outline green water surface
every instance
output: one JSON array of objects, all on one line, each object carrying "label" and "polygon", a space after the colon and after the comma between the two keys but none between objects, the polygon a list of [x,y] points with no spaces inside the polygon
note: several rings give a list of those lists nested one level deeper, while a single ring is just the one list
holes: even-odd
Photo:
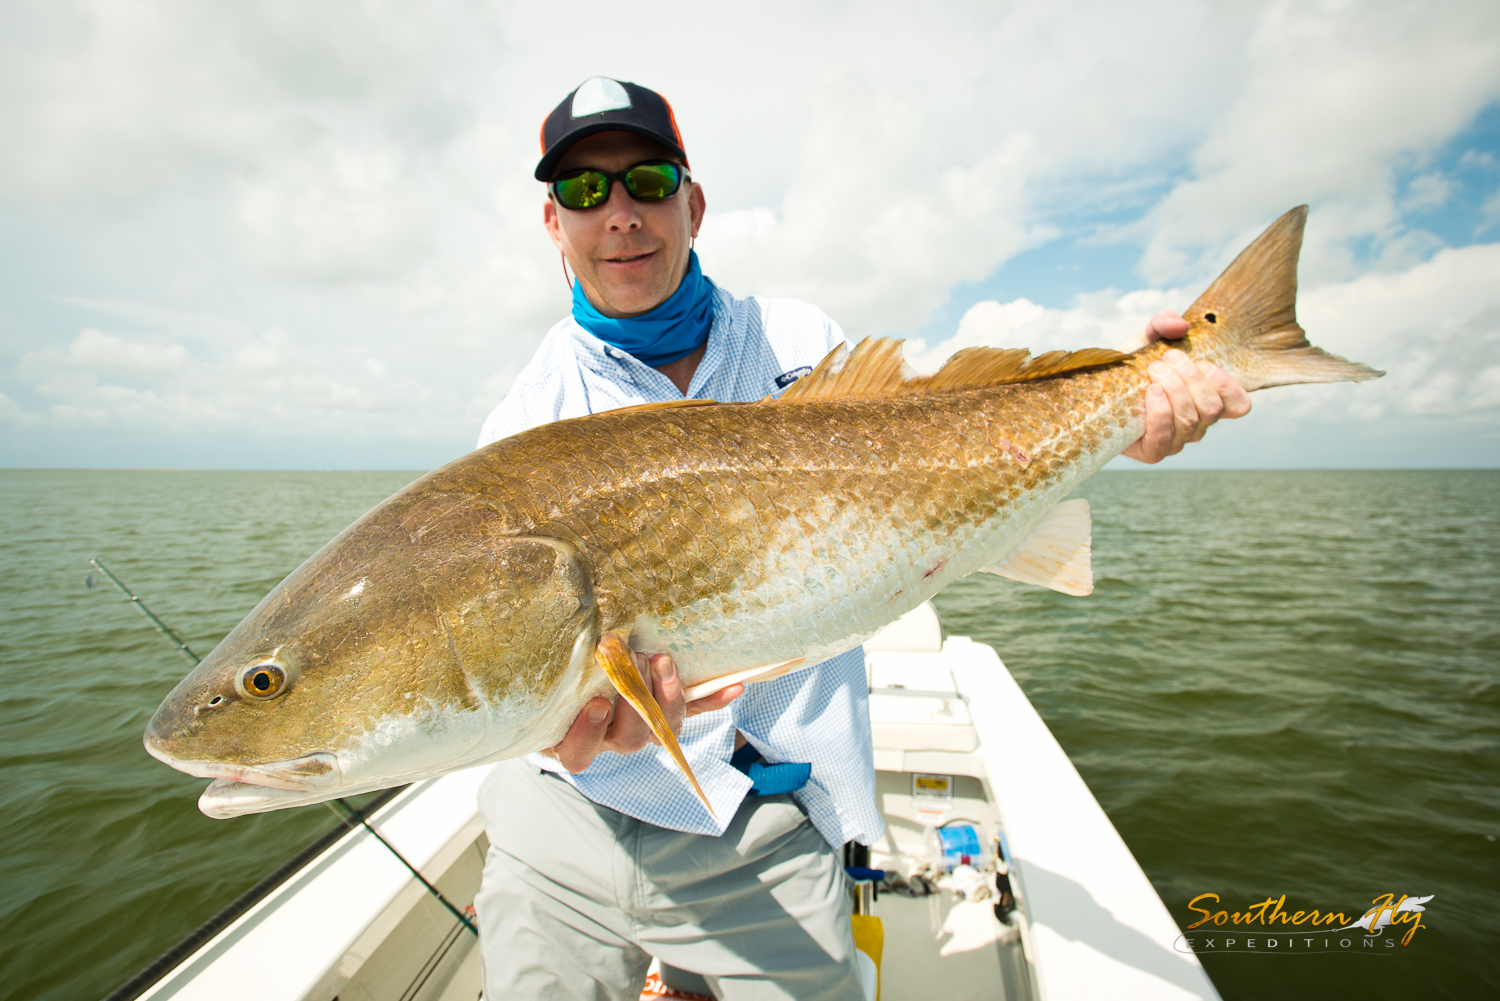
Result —
[{"label": "green water surface", "polygon": [[[1376,894],[1434,895],[1410,947],[1338,954],[1208,955],[1203,962],[1225,998],[1475,998],[1500,992],[1494,901],[1500,878],[1500,473],[1489,472],[1101,473],[1080,492],[1094,501],[1096,594],[1080,600],[976,574],[937,599],[947,631],[995,645],[1075,762],[1181,925],[1194,920],[1187,901],[1213,891],[1231,911],[1285,893],[1289,906],[1362,912]],[[321,807],[222,821],[205,819],[194,804],[204,784],[153,762],[139,738],[158,701],[188,669],[114,591],[85,589],[88,556],[99,554],[201,653],[206,653],[272,585],[351,520],[413,477],[402,473],[14,472],[0,472],[0,888],[0,997],[70,999],[100,997],[333,823]]]}]

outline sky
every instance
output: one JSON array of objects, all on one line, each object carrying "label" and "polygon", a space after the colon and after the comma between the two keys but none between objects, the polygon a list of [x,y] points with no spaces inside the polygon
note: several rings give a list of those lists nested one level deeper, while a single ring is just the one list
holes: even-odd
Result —
[{"label": "sky", "polygon": [[0,18],[0,467],[428,469],[463,454],[570,298],[559,260],[541,225],[542,186],[532,179],[540,121],[576,85],[595,74],[636,81],[671,99],[709,212],[697,246],[706,274],[733,293],[790,296],[816,303],[855,340],[869,334],[910,338],[907,355],[928,371],[962,345],[1050,348],[1122,344],[1159,308],[1184,309],[1248,241],[1291,206],[1311,205],[1300,273],[1299,317],[1313,343],[1390,373],[1377,382],[1265,390],[1247,419],[1221,426],[1160,468],[1494,467],[1500,464],[1500,3],[1190,2],[772,3],[675,7],[663,16],[621,4],[268,2],[220,4],[162,0],[9,0]]}]

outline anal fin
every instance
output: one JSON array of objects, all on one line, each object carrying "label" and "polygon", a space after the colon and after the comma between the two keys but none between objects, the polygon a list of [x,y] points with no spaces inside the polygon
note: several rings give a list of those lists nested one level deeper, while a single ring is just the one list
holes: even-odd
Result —
[{"label": "anal fin", "polygon": [[621,696],[635,709],[683,772],[712,815],[716,816],[708,798],[699,785],[657,701],[639,673],[634,654],[622,637],[615,633],[605,633],[598,642],[595,655],[604,672]]},{"label": "anal fin", "polygon": [[750,684],[771,680],[791,672],[805,663],[805,658],[794,659],[755,667],[731,673],[691,687],[685,690],[686,701],[691,702],[715,693],[735,684]]},{"label": "anal fin", "polygon": [[1007,556],[982,570],[1024,583],[1034,584],[1074,596],[1086,596],[1093,591],[1091,560],[1091,522],[1088,500],[1078,499],[1060,503],[1047,514],[1029,536]]}]

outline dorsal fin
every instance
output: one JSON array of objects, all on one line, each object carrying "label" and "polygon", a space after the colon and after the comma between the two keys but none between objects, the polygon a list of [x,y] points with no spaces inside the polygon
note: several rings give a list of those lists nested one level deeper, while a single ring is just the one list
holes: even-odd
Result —
[{"label": "dorsal fin", "polygon": [[833,348],[811,373],[798,379],[779,399],[783,401],[817,399],[837,397],[868,397],[890,395],[900,392],[918,374],[904,362],[902,351],[903,341],[886,338],[865,338],[851,351],[846,343]]},{"label": "dorsal fin", "polygon": [[1074,352],[1054,351],[1032,358],[1029,350],[982,347],[965,348],[954,354],[937,373],[925,376],[916,374],[902,357],[903,340],[865,338],[851,351],[846,344],[833,349],[812,373],[796,381],[778,400],[785,401],[901,395],[960,388],[1000,385],[1047,378],[1082,369],[1111,364],[1127,359],[1130,355],[1105,348],[1089,348]]}]

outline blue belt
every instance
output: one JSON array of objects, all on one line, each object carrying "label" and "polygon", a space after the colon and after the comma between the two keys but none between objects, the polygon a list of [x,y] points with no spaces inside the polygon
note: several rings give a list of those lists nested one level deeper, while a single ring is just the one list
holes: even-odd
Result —
[{"label": "blue belt", "polygon": [[753,783],[751,795],[765,796],[792,792],[804,787],[810,778],[811,764],[790,762],[767,765],[754,745],[748,742],[734,753],[730,760],[731,765],[749,777]]}]

